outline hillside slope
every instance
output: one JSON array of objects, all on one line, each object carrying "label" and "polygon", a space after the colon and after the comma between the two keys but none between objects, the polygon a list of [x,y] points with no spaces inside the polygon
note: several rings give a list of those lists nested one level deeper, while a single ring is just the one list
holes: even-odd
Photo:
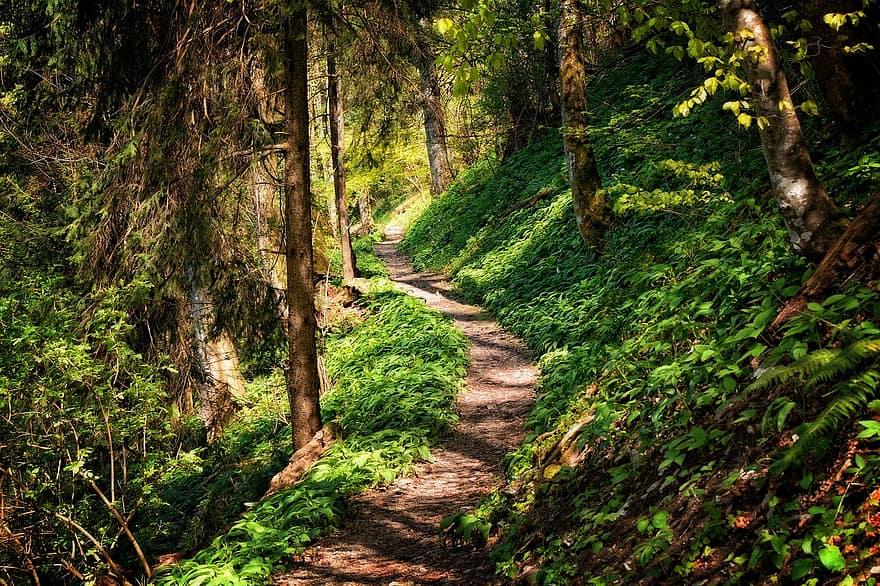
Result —
[{"label": "hillside slope", "polygon": [[[499,536],[494,552],[499,573],[541,584],[875,583],[880,515],[877,403],[880,355],[880,297],[874,289],[850,287],[788,323],[781,335],[771,336],[765,330],[786,298],[794,294],[810,269],[791,253],[774,201],[769,200],[766,173],[756,135],[740,129],[711,103],[685,120],[671,118],[671,107],[694,81],[663,59],[640,57],[591,84],[592,134],[599,165],[615,211],[604,256],[595,257],[580,243],[566,186],[560,136],[553,133],[502,163],[491,160],[472,167],[410,227],[403,245],[417,268],[447,269],[466,297],[495,311],[503,325],[526,340],[540,360],[539,398],[529,420],[531,432],[522,448],[507,457],[511,483],[483,504],[476,516]],[[821,174],[839,201],[863,201],[879,184],[864,162],[880,160],[876,128],[860,148],[816,145]],[[465,533],[463,521],[451,520],[450,534]]]}]

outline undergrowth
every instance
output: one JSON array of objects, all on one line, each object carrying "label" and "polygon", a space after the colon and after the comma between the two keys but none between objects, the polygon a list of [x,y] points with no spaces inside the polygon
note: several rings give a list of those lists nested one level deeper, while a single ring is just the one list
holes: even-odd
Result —
[{"label": "undergrowth", "polygon": [[[415,461],[430,459],[430,445],[455,423],[454,398],[461,389],[467,357],[467,342],[445,317],[429,309],[422,302],[393,289],[387,280],[373,279],[369,293],[358,302],[363,318],[348,320],[327,333],[325,363],[334,388],[322,398],[322,415],[325,421],[337,421],[346,437],[332,446],[301,482],[264,500],[247,504],[247,511],[232,521],[227,530],[189,559],[163,570],[157,583],[194,585],[265,584],[272,572],[280,570],[322,532],[343,523],[348,496],[376,485],[390,482],[410,468]],[[276,425],[261,438],[263,449],[274,453],[278,444],[287,442],[287,430],[277,412],[271,419]],[[260,424],[253,414],[224,435],[229,442],[241,441],[244,434]],[[272,470],[279,470],[277,457],[264,460],[263,474],[250,481],[264,489],[267,481],[265,462],[274,462]],[[267,405],[284,400],[261,388]],[[278,374],[263,384],[269,387],[284,387]],[[261,451],[252,447],[247,452],[258,459]]]},{"label": "undergrowth", "polygon": [[[873,583],[869,569],[876,564],[880,465],[874,443],[880,435],[876,414],[880,298],[874,289],[849,287],[786,324],[773,336],[766,329],[809,273],[805,264],[791,253],[775,202],[767,198],[767,173],[755,138],[707,107],[682,120],[672,120],[670,109],[689,80],[659,59],[641,58],[596,80],[591,87],[592,138],[604,184],[615,209],[603,256],[595,257],[580,242],[565,181],[559,136],[552,134],[504,162],[487,161],[470,169],[410,227],[403,245],[417,267],[449,270],[464,295],[494,311],[504,326],[523,337],[538,355],[542,375],[526,443],[506,458],[512,482],[473,512],[450,518],[443,526],[448,535],[485,537],[491,526],[501,539],[494,551],[498,572],[512,578],[533,565],[538,584],[729,583]],[[860,169],[858,149],[835,150],[834,168]]]}]

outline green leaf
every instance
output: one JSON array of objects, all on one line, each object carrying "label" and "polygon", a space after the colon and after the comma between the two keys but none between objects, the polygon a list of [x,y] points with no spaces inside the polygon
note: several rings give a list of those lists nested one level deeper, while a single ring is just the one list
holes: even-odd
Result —
[{"label": "green leaf", "polygon": [[719,88],[719,80],[715,77],[710,77],[705,80],[704,85],[707,91],[710,95],[714,95]]},{"label": "green leaf", "polygon": [[880,435],[880,422],[872,420],[866,420],[864,421],[859,421],[859,424],[866,428],[857,434],[857,438],[861,439],[875,437]]},{"label": "green leaf", "polygon": [[651,524],[656,528],[659,529],[666,527],[668,524],[668,511],[659,511],[652,516]]},{"label": "green leaf", "polygon": [[840,572],[845,568],[846,562],[839,549],[833,545],[827,545],[818,552],[818,556],[823,566],[831,572]]},{"label": "green leaf", "polygon": [[451,19],[447,18],[439,18],[436,23],[437,30],[441,35],[445,35],[455,27],[454,23]]},{"label": "green leaf", "polygon": [[797,560],[793,563],[791,575],[791,580],[798,580],[812,572],[813,566],[813,561],[809,558],[803,558]]},{"label": "green leaf", "polygon": [[545,46],[546,40],[544,35],[539,31],[535,31],[533,34],[533,39],[534,47],[538,50],[543,50]]},{"label": "green leaf", "polygon": [[817,104],[811,100],[807,100],[800,105],[800,109],[806,114],[813,116],[819,115],[819,110]]},{"label": "green leaf", "polygon": [[781,432],[783,429],[787,418],[790,413],[795,406],[795,402],[789,401],[784,403],[780,409],[776,419],[776,425],[777,431]]}]

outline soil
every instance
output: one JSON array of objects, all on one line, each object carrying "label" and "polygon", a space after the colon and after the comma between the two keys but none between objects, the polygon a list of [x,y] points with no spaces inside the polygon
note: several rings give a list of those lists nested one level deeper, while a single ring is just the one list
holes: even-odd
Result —
[{"label": "soil", "polygon": [[481,585],[497,584],[487,550],[469,545],[455,546],[441,544],[439,526],[444,517],[474,507],[483,496],[502,483],[500,459],[522,442],[524,420],[534,401],[535,373],[528,350],[519,340],[504,332],[483,309],[451,300],[454,290],[439,273],[415,273],[396,247],[401,234],[387,233],[386,240],[376,245],[376,251],[386,264],[393,280],[432,307],[449,315],[471,341],[467,389],[456,401],[461,420],[449,438],[433,452],[434,462],[418,464],[412,475],[358,496],[352,504],[356,512],[344,529],[323,538],[306,552],[301,563],[273,580],[276,585],[350,585],[373,584],[408,586],[435,584]]}]

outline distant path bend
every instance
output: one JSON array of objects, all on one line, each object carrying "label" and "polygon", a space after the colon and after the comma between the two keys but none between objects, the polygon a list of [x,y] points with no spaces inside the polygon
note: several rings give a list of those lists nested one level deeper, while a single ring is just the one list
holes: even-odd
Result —
[{"label": "distant path bend", "polygon": [[493,569],[484,549],[442,547],[437,530],[444,517],[477,504],[480,499],[501,483],[500,458],[520,444],[524,433],[523,424],[534,400],[535,373],[528,350],[519,340],[501,330],[483,309],[449,300],[447,293],[453,288],[438,273],[414,273],[405,258],[396,250],[401,234],[390,233],[374,249],[387,266],[392,279],[434,308],[451,316],[469,339],[471,363],[466,380],[468,389],[456,400],[461,419],[450,438],[434,451],[435,462],[418,464],[414,475],[353,498],[357,514],[344,529],[321,539],[305,553],[305,562],[275,579],[274,585],[306,586],[331,585],[342,586],[372,584],[403,586],[438,584],[477,586],[494,584]]}]

